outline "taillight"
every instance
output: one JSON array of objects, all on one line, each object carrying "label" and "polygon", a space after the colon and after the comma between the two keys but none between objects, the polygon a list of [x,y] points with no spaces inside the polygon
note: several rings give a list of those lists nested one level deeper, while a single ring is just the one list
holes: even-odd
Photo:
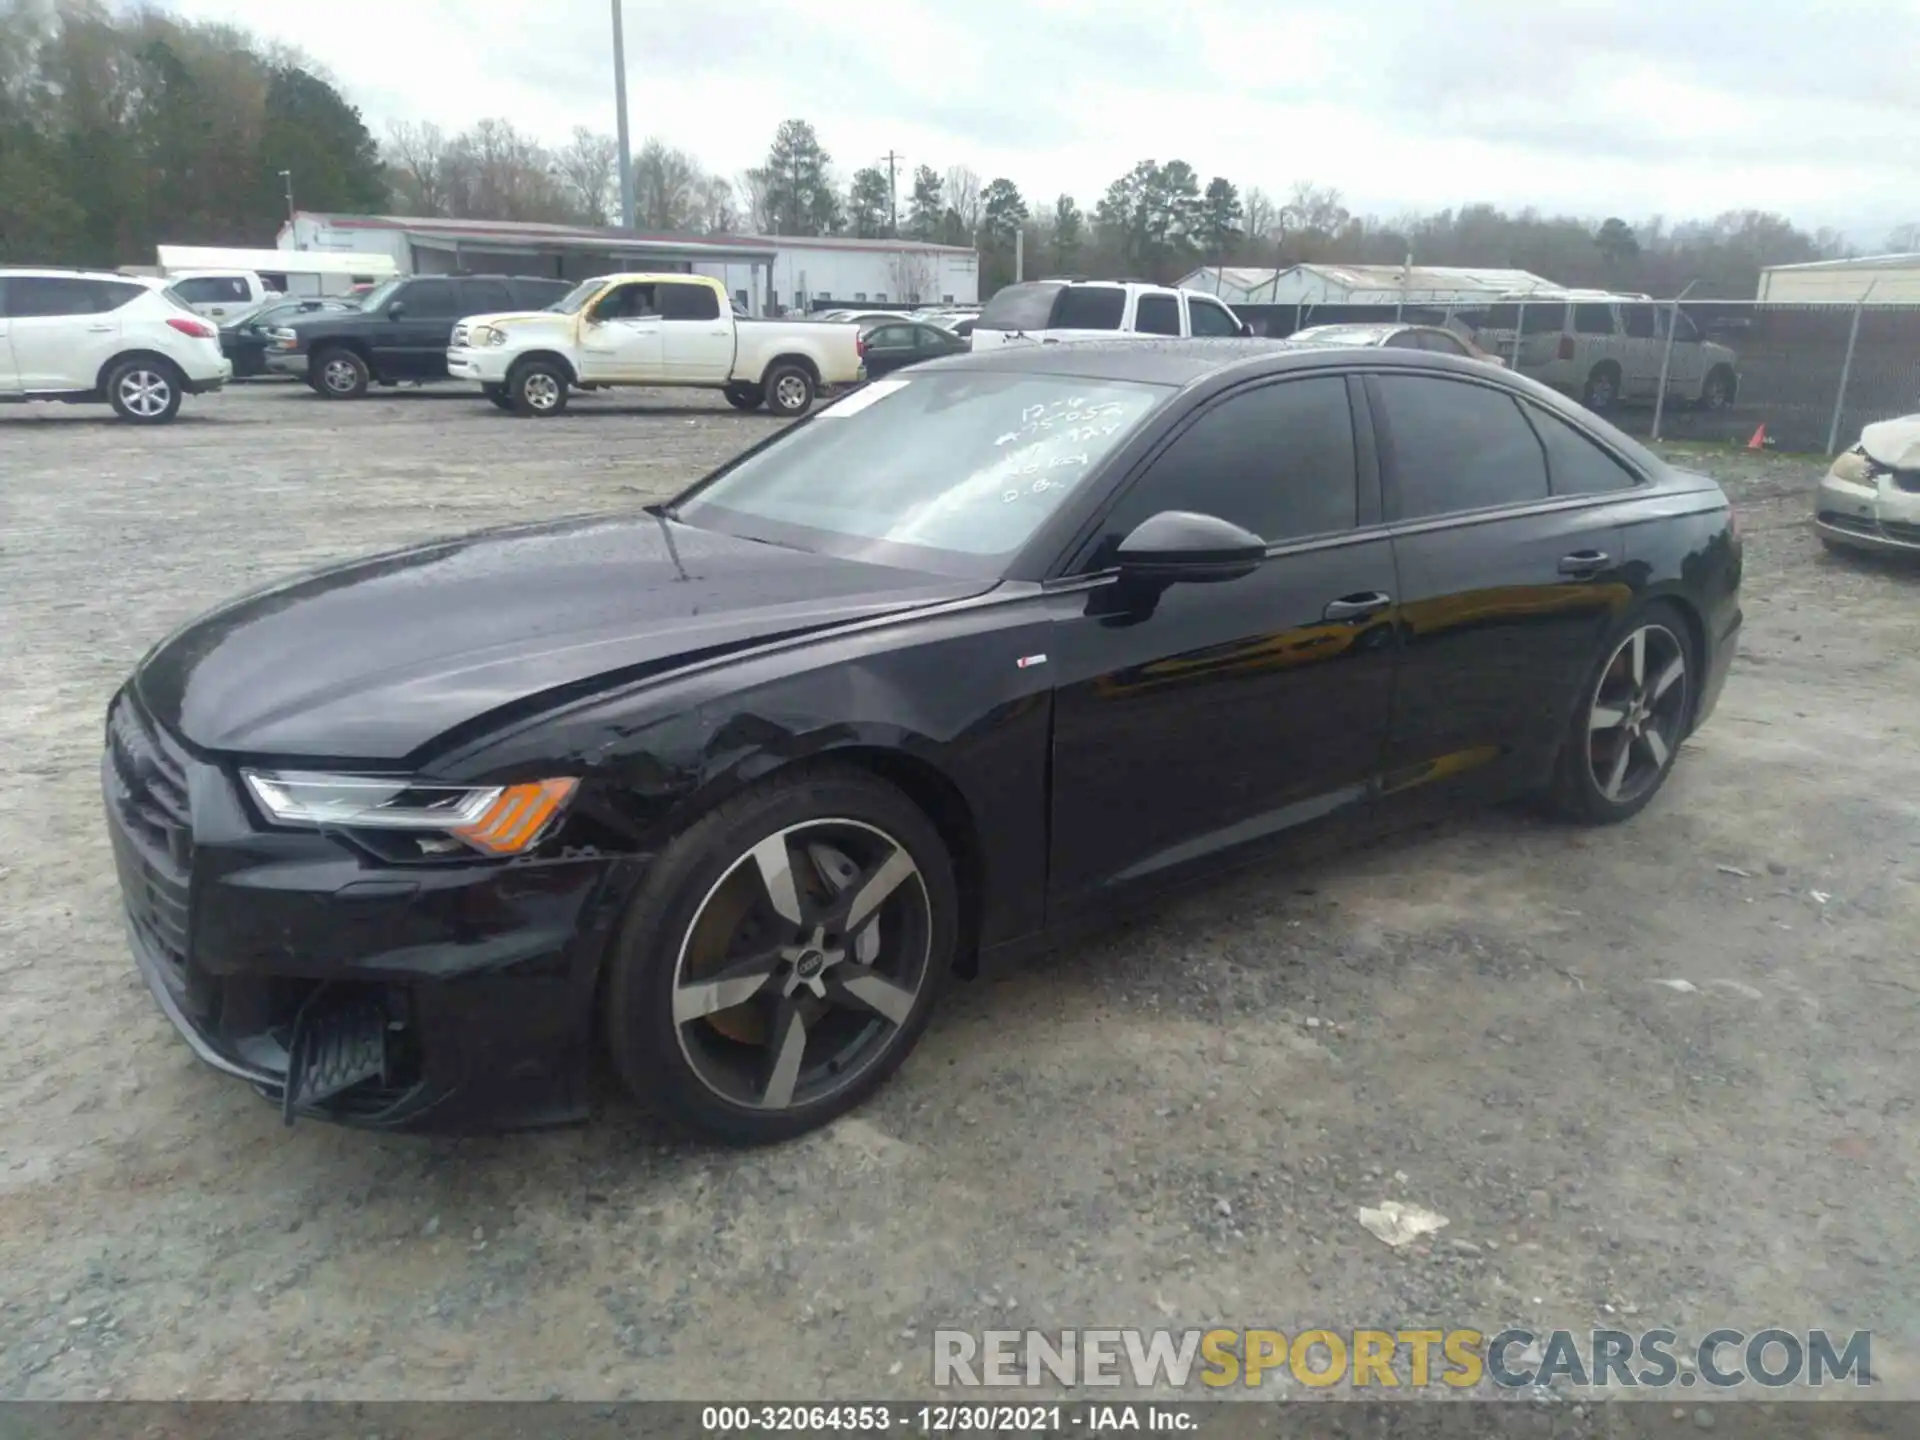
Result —
[{"label": "taillight", "polygon": [[1573,337],[1563,333],[1560,338],[1557,351],[1558,359],[1568,361],[1575,359],[1575,350]]},{"label": "taillight", "polygon": [[856,334],[856,357],[863,360],[866,352],[864,336]]},{"label": "taillight", "polygon": [[211,327],[197,320],[169,316],[166,323],[177,331],[194,338],[214,338],[216,333]]}]

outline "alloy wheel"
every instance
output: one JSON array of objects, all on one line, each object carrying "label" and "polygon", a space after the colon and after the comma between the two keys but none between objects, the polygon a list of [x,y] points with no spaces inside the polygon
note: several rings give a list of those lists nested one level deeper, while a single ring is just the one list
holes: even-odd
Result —
[{"label": "alloy wheel", "polygon": [[537,411],[548,411],[554,408],[560,397],[559,382],[551,375],[543,371],[537,371],[526,376],[521,387],[523,397],[528,406]]},{"label": "alloy wheel", "polygon": [[703,898],[681,943],[673,974],[672,1019],[683,1055],[701,1085],[733,1105],[776,1112],[822,1102],[852,1086],[895,1043],[931,977],[932,915],[927,883],[900,841],[877,827],[851,819],[825,818],[795,824],[766,837],[733,862]]},{"label": "alloy wheel", "polygon": [[118,381],[118,396],[127,410],[144,419],[156,418],[166,411],[172,399],[171,385],[164,375],[149,369],[134,369],[123,374]]},{"label": "alloy wheel", "polygon": [[329,390],[337,394],[351,394],[358,386],[358,372],[353,362],[344,358],[336,358],[326,362],[323,368],[323,380]]},{"label": "alloy wheel", "polygon": [[807,386],[805,381],[797,375],[789,374],[781,377],[775,388],[776,399],[781,408],[787,410],[795,410],[806,403],[807,395]]},{"label": "alloy wheel", "polygon": [[1626,635],[1603,669],[1588,711],[1588,767],[1594,785],[1603,798],[1613,805],[1629,805],[1658,783],[1682,737],[1689,696],[1686,653],[1678,637],[1663,625],[1647,624]]}]

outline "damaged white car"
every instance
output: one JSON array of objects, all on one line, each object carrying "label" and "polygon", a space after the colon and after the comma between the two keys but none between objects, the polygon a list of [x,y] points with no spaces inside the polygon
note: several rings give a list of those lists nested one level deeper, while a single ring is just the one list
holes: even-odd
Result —
[{"label": "damaged white car", "polygon": [[1920,555],[1920,413],[1865,426],[1858,445],[1838,456],[1818,488],[1814,528],[1828,548],[1844,547]]}]

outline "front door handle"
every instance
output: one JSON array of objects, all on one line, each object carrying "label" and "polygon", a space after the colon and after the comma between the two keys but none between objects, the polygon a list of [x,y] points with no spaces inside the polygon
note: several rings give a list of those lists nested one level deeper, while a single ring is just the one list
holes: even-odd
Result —
[{"label": "front door handle", "polygon": [[1389,608],[1392,598],[1384,592],[1375,591],[1352,594],[1329,602],[1323,612],[1323,618],[1328,621],[1350,620],[1363,618]]},{"label": "front door handle", "polygon": [[112,333],[117,327],[106,324],[97,324],[86,327],[89,333]]},{"label": "front door handle", "polygon": [[1606,553],[1593,550],[1584,550],[1564,556],[1558,562],[1559,573],[1566,575],[1580,575],[1589,574],[1602,568],[1609,563],[1610,558]]}]

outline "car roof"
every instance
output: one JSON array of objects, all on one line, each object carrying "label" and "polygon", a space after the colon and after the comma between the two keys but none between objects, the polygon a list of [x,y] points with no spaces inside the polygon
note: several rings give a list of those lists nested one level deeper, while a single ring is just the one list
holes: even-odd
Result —
[{"label": "car roof", "polygon": [[1292,343],[1286,340],[1233,338],[1169,339],[1119,341],[1103,340],[1040,343],[974,351],[925,364],[917,369],[983,369],[1182,386],[1217,372],[1240,367],[1257,368],[1260,361],[1273,361],[1289,356],[1325,357],[1328,347]]},{"label": "car roof", "polygon": [[171,281],[162,278],[103,271],[66,268],[0,267],[0,278],[56,278],[102,280],[136,284],[151,289],[164,289]]},{"label": "car roof", "polygon": [[1348,334],[1360,334],[1383,337],[1408,329],[1432,329],[1437,327],[1397,322],[1331,322],[1321,325],[1307,327],[1293,333],[1295,339],[1327,332],[1340,332]]}]

